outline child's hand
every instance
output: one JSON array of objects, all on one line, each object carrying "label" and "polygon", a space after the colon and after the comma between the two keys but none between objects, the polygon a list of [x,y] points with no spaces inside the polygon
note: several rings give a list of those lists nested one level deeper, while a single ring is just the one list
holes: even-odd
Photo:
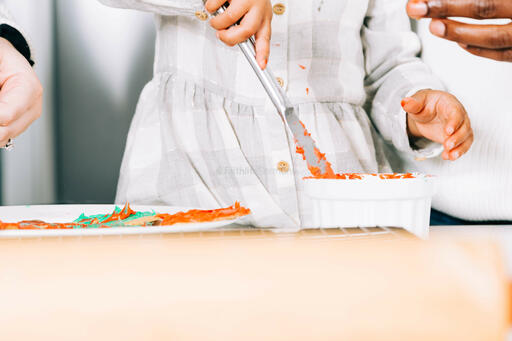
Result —
[{"label": "child's hand", "polygon": [[469,150],[474,140],[473,132],[469,118],[465,109],[461,103],[452,95],[442,91],[426,90],[421,90],[411,97],[405,98],[402,102],[402,106],[408,114],[408,125],[410,134],[417,137],[423,137],[436,142],[443,144],[445,149],[442,155],[443,159],[455,161]]},{"label": "child's hand", "polygon": [[[256,58],[261,68],[264,70],[267,64],[270,51],[272,8],[269,0],[230,0],[230,5],[224,13],[212,18],[210,22],[212,27],[218,31],[217,35],[219,39],[228,45],[232,46],[245,41],[254,35],[256,39]],[[205,8],[211,13],[216,12],[227,0],[208,0],[205,4]],[[231,27],[240,20],[241,19],[240,25]]]}]

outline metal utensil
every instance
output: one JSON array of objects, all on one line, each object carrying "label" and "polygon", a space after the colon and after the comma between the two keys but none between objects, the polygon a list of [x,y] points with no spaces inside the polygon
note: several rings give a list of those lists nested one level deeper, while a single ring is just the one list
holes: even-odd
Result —
[{"label": "metal utensil", "polygon": [[[268,66],[265,70],[261,69],[256,59],[255,42],[252,37],[248,40],[239,44],[237,44],[253,69],[275,107],[282,118],[289,128],[295,139],[298,146],[303,148],[306,161],[308,165],[319,168],[323,175],[327,168],[327,160],[319,158],[315,150],[318,150],[314,141],[308,133],[306,129],[300,121],[295,110],[284,91]],[[225,3],[216,13],[221,14],[228,8]]]}]

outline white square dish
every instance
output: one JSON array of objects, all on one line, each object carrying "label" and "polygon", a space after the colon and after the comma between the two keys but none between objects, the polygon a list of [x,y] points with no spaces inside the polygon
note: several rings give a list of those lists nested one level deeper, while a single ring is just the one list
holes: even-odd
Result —
[{"label": "white square dish", "polygon": [[422,238],[427,238],[429,233],[431,202],[436,190],[435,177],[418,174],[414,174],[414,178],[400,179],[382,179],[377,176],[364,175],[362,180],[322,179],[305,179],[305,186],[306,194],[312,199],[313,211],[313,220],[316,227],[323,228],[376,227],[400,227]]}]

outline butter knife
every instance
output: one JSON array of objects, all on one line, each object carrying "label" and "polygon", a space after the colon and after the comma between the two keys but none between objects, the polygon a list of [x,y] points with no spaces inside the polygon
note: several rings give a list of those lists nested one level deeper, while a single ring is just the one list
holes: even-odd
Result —
[{"label": "butter knife", "polygon": [[[319,158],[315,150],[318,150],[315,142],[312,137],[308,134],[306,129],[300,121],[294,108],[285,92],[268,66],[263,71],[259,66],[255,56],[255,42],[253,37],[238,45],[244,55],[260,81],[279,114],[288,127],[295,139],[298,146],[303,148],[306,161],[308,165],[319,168],[323,175],[327,170],[327,160]],[[221,14],[227,9],[227,5],[223,5],[216,13]]]}]

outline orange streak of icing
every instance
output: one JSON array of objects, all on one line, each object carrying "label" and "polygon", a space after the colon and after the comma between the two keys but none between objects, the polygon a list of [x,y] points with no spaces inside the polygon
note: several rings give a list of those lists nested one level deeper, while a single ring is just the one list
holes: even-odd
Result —
[{"label": "orange streak of icing", "polygon": [[299,64],[298,66],[303,70],[307,69],[306,68],[306,66]]},{"label": "orange streak of icing", "polygon": [[238,217],[245,216],[251,213],[249,209],[242,207],[238,201],[234,205],[226,208],[211,210],[192,210],[185,212],[180,212],[176,214],[160,214],[156,216],[162,219],[161,225],[171,225],[179,223],[191,223],[210,222],[222,220],[234,219]]},{"label": "orange streak of icing", "polygon": [[[322,173],[321,169],[319,167],[313,166],[308,163],[307,165],[310,172],[315,178],[331,178],[335,176],[336,175],[333,170],[331,165],[327,160],[325,156],[325,154],[321,153],[316,147],[315,149],[315,153],[319,160],[325,160],[326,162],[326,168],[325,173]],[[302,159],[306,161],[305,152],[303,148],[303,147],[297,145],[296,148],[296,152],[301,155],[302,155]]]},{"label": "orange streak of icing", "polygon": [[119,213],[114,213],[108,218],[104,221],[101,223],[108,223],[114,221],[120,221],[125,219],[137,213],[131,209],[128,202],[125,206]]}]

